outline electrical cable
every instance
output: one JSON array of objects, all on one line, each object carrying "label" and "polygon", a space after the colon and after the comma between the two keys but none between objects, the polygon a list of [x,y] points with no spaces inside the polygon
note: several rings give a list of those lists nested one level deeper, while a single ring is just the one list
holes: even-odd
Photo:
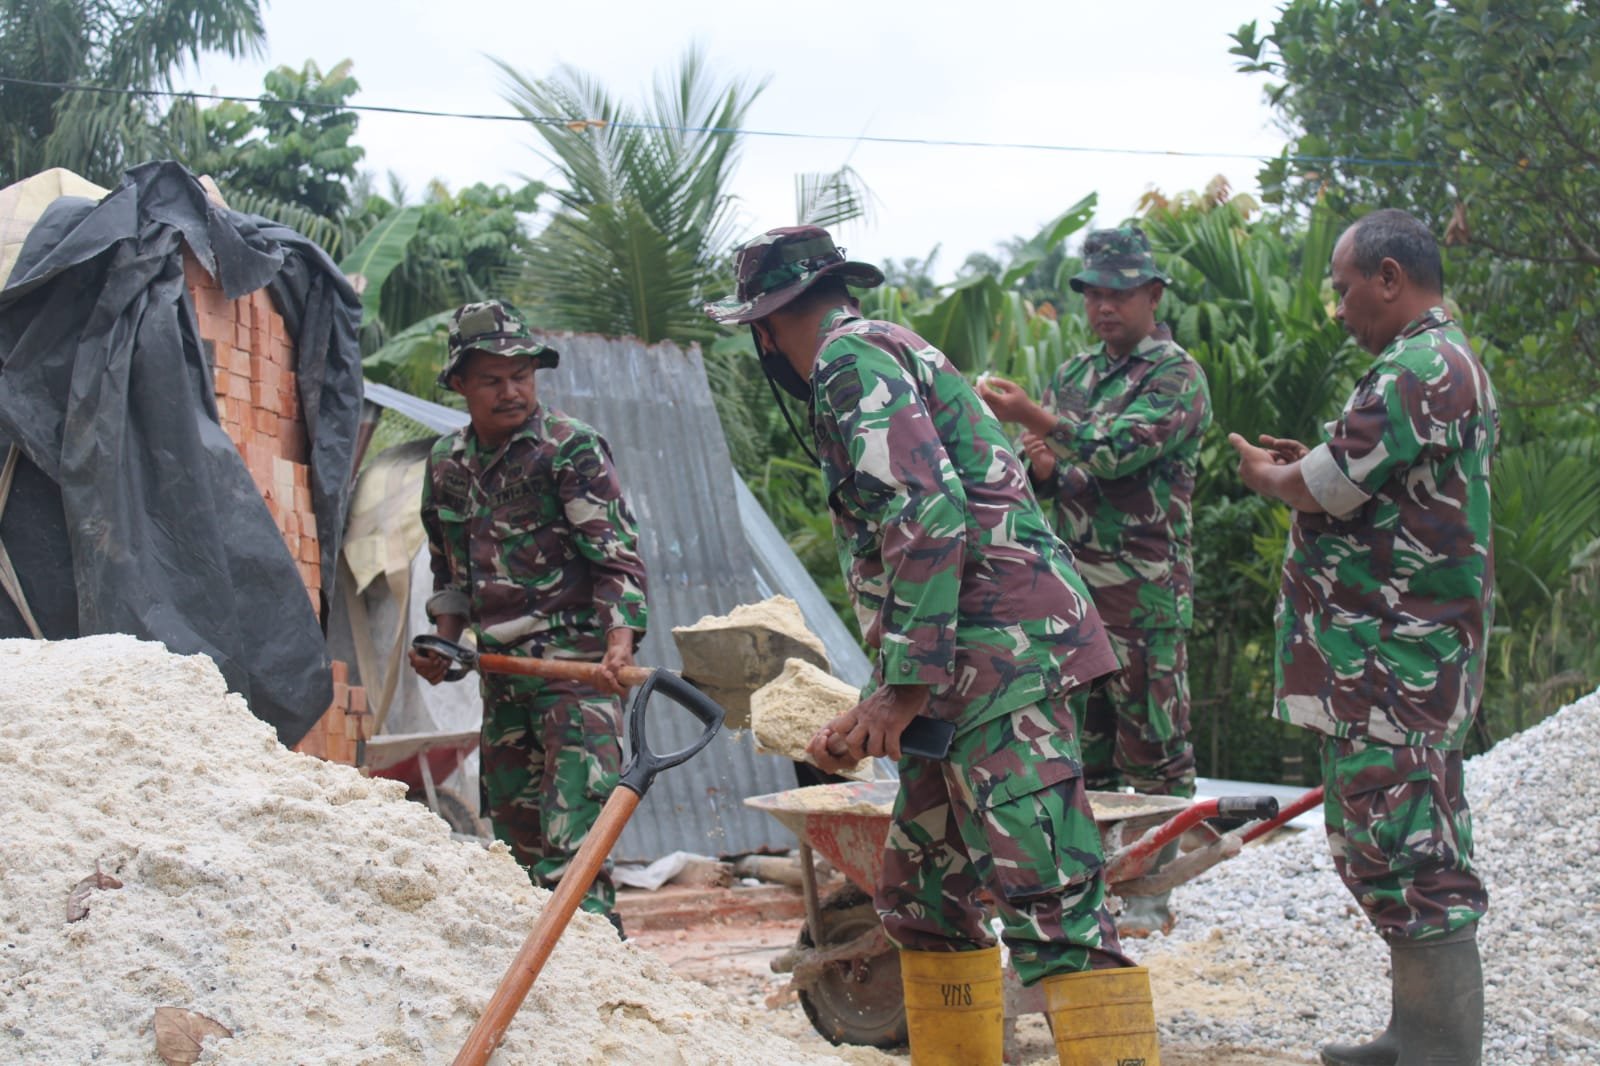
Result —
[{"label": "electrical cable", "polygon": [[[163,97],[325,110],[362,112],[477,121],[519,122],[534,125],[562,126],[573,130],[610,128],[683,133],[810,140],[824,140],[909,146],[948,147],[1107,155],[1162,156],[1185,158],[1233,159],[1267,162],[1281,159],[1294,164],[1330,164],[1352,166],[1440,169],[1445,165],[1436,161],[1360,156],[1289,154],[1277,155],[1238,152],[1148,148],[1125,148],[1054,144],[1039,142],[1010,142],[856,134],[836,134],[714,126],[671,126],[655,123],[576,117],[571,118],[444,111],[388,106],[333,103],[172,90],[118,88],[36,80],[0,75],[0,83],[78,92],[147,97]],[[1488,164],[1463,161],[1459,165],[1476,167]]]}]

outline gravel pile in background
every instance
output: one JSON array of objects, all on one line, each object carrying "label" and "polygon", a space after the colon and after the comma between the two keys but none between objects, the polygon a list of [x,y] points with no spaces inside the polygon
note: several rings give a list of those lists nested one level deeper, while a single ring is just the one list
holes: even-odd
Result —
[{"label": "gravel pile in background", "polygon": [[[1600,830],[1600,695],[1597,691],[1467,763],[1466,782],[1475,825],[1476,862],[1490,893],[1489,911],[1479,928],[1486,996],[1485,1066],[1536,1066],[1600,1062]],[[1269,845],[1252,847],[1173,892],[1173,907],[1180,920],[1170,936],[1125,944],[1156,972],[1204,957],[1219,999],[1241,996],[1246,1006],[1228,1017],[1202,1009],[1161,1012],[1162,1046],[1237,1045],[1304,1053],[1332,1040],[1361,1038],[1382,1028],[1389,1014],[1388,950],[1338,880],[1322,832],[1315,830]]]}]

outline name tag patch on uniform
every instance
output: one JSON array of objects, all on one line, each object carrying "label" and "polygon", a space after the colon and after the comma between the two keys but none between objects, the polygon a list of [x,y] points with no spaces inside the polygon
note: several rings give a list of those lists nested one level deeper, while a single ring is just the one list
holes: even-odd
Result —
[{"label": "name tag patch on uniform", "polygon": [[441,475],[439,487],[440,502],[449,509],[462,510],[466,509],[470,491],[470,481],[465,472],[457,470],[447,470]]},{"label": "name tag patch on uniform", "polygon": [[488,496],[488,504],[493,508],[498,509],[519,501],[539,495],[541,487],[538,483],[525,481],[510,486]]}]

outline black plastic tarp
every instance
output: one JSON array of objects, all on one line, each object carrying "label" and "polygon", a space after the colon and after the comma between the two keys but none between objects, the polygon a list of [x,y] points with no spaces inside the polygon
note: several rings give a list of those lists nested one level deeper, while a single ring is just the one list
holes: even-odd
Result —
[{"label": "black plastic tarp", "polygon": [[[331,673],[324,633],[301,576],[236,446],[219,424],[210,359],[203,347],[183,271],[182,246],[186,244],[231,300],[266,286],[296,346],[299,394],[309,435],[311,484],[324,579],[331,584],[346,510],[361,401],[358,297],[325,252],[289,227],[215,206],[192,174],[174,162],[137,166],[100,202],[65,197],[55,201],[32,229],[0,300],[0,445],[17,444],[25,457],[0,529],[34,613],[50,639],[113,632],[159,641],[178,654],[204,653],[214,659],[229,684],[287,745],[299,741],[331,703]],[[27,636],[19,613],[0,595],[0,636]]]}]

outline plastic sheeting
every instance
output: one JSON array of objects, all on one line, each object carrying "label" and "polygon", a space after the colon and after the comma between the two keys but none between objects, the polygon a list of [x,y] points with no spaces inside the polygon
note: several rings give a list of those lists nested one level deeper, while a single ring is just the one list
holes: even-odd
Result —
[{"label": "plastic sheeting", "polygon": [[[219,424],[211,371],[186,288],[181,254],[185,244],[231,300],[266,286],[296,345],[298,386],[310,443],[310,474],[323,574],[335,574],[361,404],[358,297],[323,250],[289,227],[215,206],[194,177],[176,163],[158,162],[131,169],[117,188],[98,202],[70,196],[54,201],[30,232],[0,299],[0,447],[16,444],[26,456],[1,533],[17,560],[38,559],[22,583],[50,638],[117,631],[160,642],[178,654],[208,654],[256,715],[274,726],[285,745],[298,742],[332,702],[331,670],[321,626],[298,570],[234,443]],[[0,636],[26,635],[13,605],[0,597]]]}]

